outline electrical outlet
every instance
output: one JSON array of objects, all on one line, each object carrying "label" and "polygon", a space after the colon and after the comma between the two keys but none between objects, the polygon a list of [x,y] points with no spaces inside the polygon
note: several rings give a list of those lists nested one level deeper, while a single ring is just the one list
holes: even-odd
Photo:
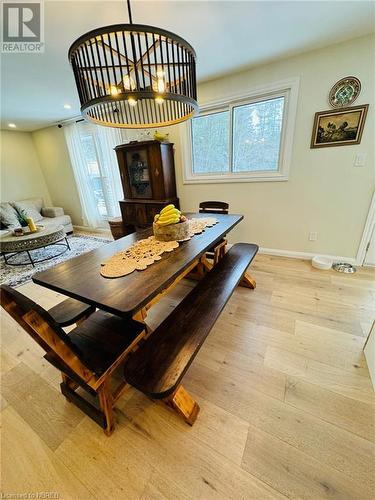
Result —
[{"label": "electrical outlet", "polygon": [[356,153],[354,164],[355,167],[364,167],[366,162],[366,153],[358,153],[357,155]]},{"label": "electrical outlet", "polygon": [[310,232],[309,235],[309,241],[316,241],[317,239],[318,233],[316,232]]}]

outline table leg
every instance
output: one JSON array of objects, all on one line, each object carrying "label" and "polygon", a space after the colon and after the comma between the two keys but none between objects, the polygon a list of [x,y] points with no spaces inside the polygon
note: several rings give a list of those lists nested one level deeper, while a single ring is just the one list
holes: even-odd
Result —
[{"label": "table leg", "polygon": [[146,331],[147,332],[145,337],[146,337],[152,333],[152,329],[148,326],[145,320],[146,320],[147,314],[147,307],[145,307],[141,309],[135,314],[134,314],[132,318],[137,321],[144,324]]},{"label": "table leg", "polygon": [[226,252],[227,241],[225,238],[220,244],[215,247],[214,256],[214,265],[216,265],[224,256]]},{"label": "table leg", "polygon": [[69,249],[70,252],[71,250],[71,248],[69,243],[67,239],[67,237],[65,237],[65,241],[68,249]]},{"label": "table leg", "polygon": [[199,260],[196,260],[184,271],[168,286],[155,297],[143,308],[134,315],[133,314],[133,318],[141,321],[146,318],[148,310],[156,303],[167,294],[184,278],[190,278],[190,274],[195,267],[199,264]]},{"label": "table leg", "polygon": [[32,264],[33,267],[35,267],[35,265],[31,257],[31,255],[29,251],[30,250],[26,250],[28,256],[31,264]]},{"label": "table leg", "polygon": [[214,265],[213,263],[209,262],[205,255],[203,255],[191,271],[186,277],[189,279],[200,281],[202,279],[203,279],[206,274],[206,273],[210,271]]}]

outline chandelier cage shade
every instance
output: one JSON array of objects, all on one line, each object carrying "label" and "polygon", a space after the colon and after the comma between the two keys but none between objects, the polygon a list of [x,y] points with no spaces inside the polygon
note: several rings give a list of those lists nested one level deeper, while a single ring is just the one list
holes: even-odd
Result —
[{"label": "chandelier cage shade", "polygon": [[182,122],[192,117],[198,108],[196,86],[196,54],[191,45],[179,36],[156,27],[134,24],[119,24],[96,29],[89,32],[77,39],[70,48],[69,55],[81,104],[81,112],[85,118],[100,125],[122,128],[144,128],[168,126]]}]

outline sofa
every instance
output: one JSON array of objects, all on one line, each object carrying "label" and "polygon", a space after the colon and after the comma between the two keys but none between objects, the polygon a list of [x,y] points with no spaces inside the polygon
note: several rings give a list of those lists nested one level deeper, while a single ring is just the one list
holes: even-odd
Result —
[{"label": "sofa", "polygon": [[20,222],[18,221],[17,214],[24,213],[27,217],[31,217],[35,223],[46,226],[53,225],[63,225],[66,233],[73,233],[73,228],[70,216],[65,214],[63,208],[59,207],[45,207],[42,198],[31,198],[29,199],[0,203],[0,217],[1,229],[20,227]]}]

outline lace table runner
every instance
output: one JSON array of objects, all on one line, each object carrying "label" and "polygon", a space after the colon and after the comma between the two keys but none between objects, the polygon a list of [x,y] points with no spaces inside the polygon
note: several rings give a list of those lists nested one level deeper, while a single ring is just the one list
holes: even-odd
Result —
[{"label": "lace table runner", "polygon": [[[103,277],[110,278],[115,278],[125,276],[137,270],[144,270],[155,262],[161,259],[161,255],[165,252],[170,252],[179,246],[179,241],[173,241],[167,242],[156,240],[154,236],[149,237],[138,241],[129,247],[117,253],[101,265],[101,269],[100,273]],[[219,222],[216,218],[210,217],[198,218],[189,219],[190,236],[187,240],[195,235],[203,232],[207,227],[211,227]]]}]

